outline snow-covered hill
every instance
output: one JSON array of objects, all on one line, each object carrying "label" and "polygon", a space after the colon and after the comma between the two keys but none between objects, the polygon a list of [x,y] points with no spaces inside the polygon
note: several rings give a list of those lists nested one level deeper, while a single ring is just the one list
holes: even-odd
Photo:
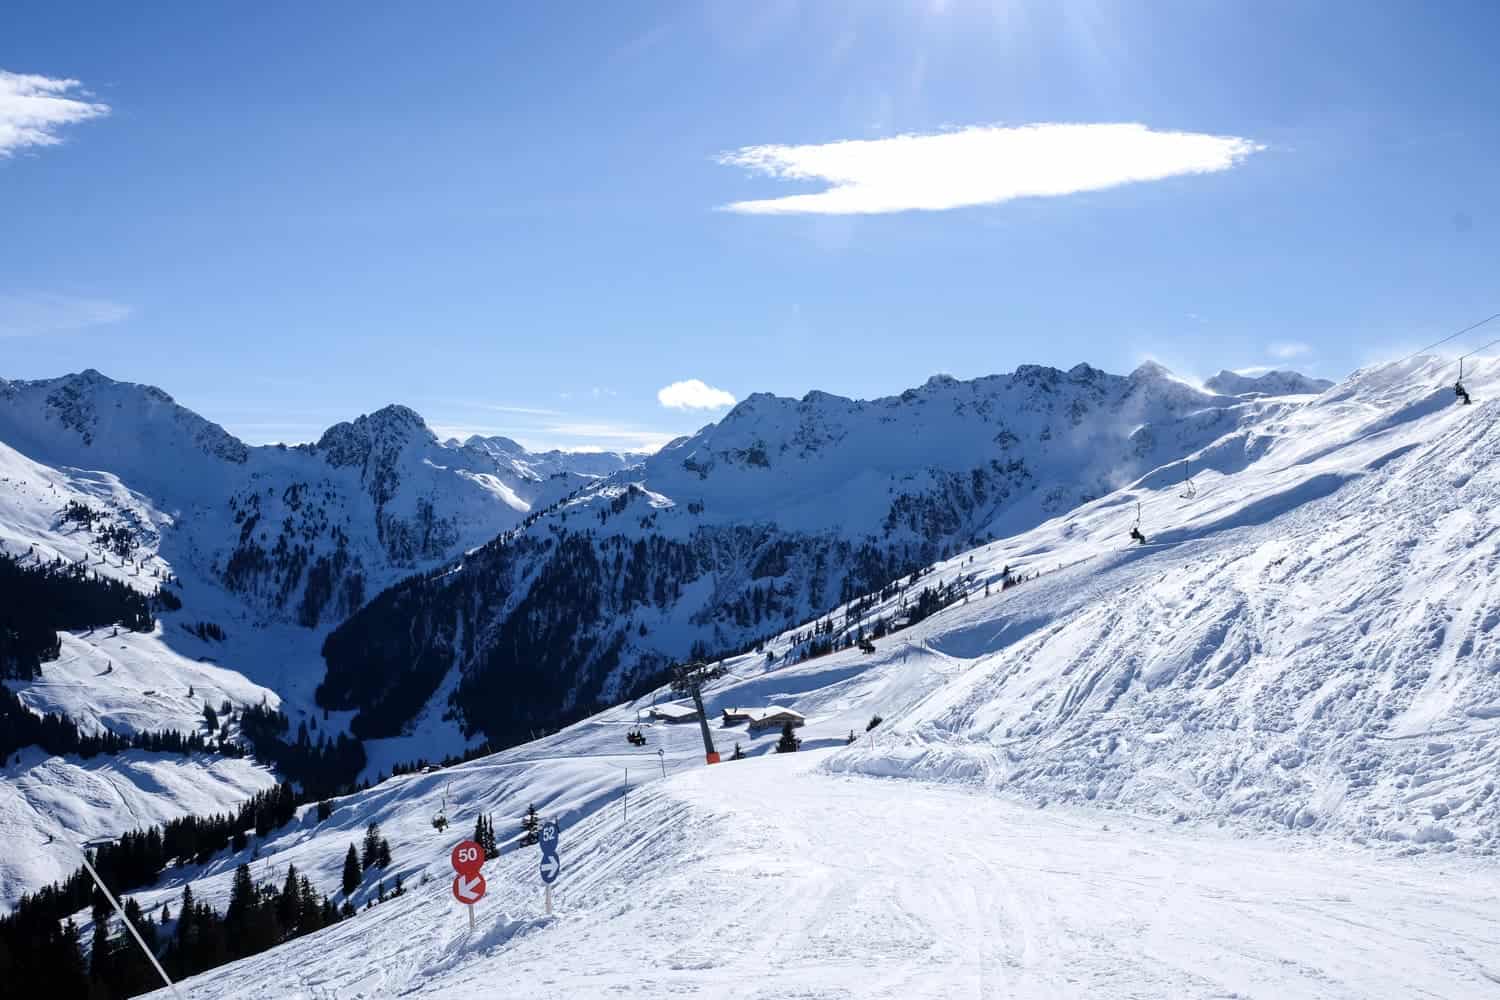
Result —
[{"label": "snow-covered hill", "polygon": [[1009,375],[962,381],[940,375],[899,396],[861,402],[814,391],[800,400],[752,394],[717,423],[526,518],[520,529],[466,556],[451,572],[405,584],[382,595],[330,637],[320,705],[357,712],[357,733],[391,736],[440,689],[465,727],[504,745],[623,696],[691,652],[733,652],[972,545],[1032,527],[1236,432],[1273,423],[1305,405],[1308,396],[1224,395],[1199,389],[1148,363],[1127,377],[1080,365],[1067,372],[1028,365]]},{"label": "snow-covered hill", "polygon": [[[637,721],[666,691],[650,692],[525,746],[431,774],[409,775],[341,800],[321,824],[311,810],[255,847],[258,878],[293,864],[333,892],[344,852],[371,820],[388,835],[409,894],[288,947],[188,983],[191,996],[485,995],[499,984],[539,997],[678,988],[745,998],[801,990],[825,995],[958,996],[1001,987],[1024,995],[1483,996],[1499,981],[1495,860],[1500,814],[1494,788],[1500,693],[1496,599],[1500,363],[1481,363],[1468,380],[1476,405],[1456,405],[1442,363],[1424,359],[1362,371],[1317,398],[1277,403],[1190,453],[1191,490],[1174,462],[1020,533],[941,559],[915,579],[825,616],[834,637],[878,634],[873,653],[850,648],[811,658],[807,624],[768,637],[762,650],[725,659],[728,674],[705,692],[719,751],[738,745],[752,758],[703,768],[696,726]],[[447,851],[482,815],[494,815],[504,851],[485,868],[491,889],[474,934],[448,894]],[[535,853],[514,842],[527,803],[562,821],[564,874],[555,918],[540,917]],[[180,896],[184,883],[221,908],[245,852],[181,869],[141,898],[149,911]],[[720,722],[722,709],[773,705],[805,714],[802,755],[769,755],[777,735]],[[924,590],[949,602],[912,624]],[[440,836],[429,821],[445,802],[452,827]],[[623,735],[640,724],[648,745],[635,751]],[[1128,538],[1138,514],[1146,545]],[[644,489],[628,503],[662,504]]]}]

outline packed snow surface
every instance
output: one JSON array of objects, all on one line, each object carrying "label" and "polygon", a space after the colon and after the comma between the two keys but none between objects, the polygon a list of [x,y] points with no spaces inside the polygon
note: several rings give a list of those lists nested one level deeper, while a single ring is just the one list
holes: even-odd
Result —
[{"label": "packed snow surface", "polygon": [[505,854],[485,866],[490,894],[477,906],[475,931],[450,893],[446,855],[454,836],[402,848],[430,860],[431,881],[334,928],[184,983],[183,994],[198,1000],[241,998],[523,997],[688,996],[723,998],[1276,997],[1491,997],[1500,982],[1500,901],[1491,869],[1451,859],[1403,859],[1183,828],[1076,808],[1037,809],[963,788],[902,784],[817,773],[818,754],[802,753],[680,771],[632,796],[628,820],[618,803],[562,831],[554,916],[544,916],[534,847]]}]

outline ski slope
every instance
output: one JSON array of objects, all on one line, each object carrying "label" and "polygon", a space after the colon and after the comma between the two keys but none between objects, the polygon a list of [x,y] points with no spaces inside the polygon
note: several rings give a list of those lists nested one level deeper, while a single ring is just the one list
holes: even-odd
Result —
[{"label": "ski slope", "polygon": [[[149,911],[179,898],[184,884],[222,910],[236,863],[252,860],[257,880],[276,880],[292,862],[323,892],[335,890],[345,849],[379,821],[409,894],[318,935],[203,977],[192,996],[364,996],[597,995],[678,989],[710,996],[1155,996],[1479,996],[1496,989],[1500,806],[1493,794],[1500,706],[1496,579],[1500,365],[1484,363],[1469,378],[1476,405],[1455,406],[1439,360],[1423,359],[1361,372],[1313,400],[1283,405],[1192,453],[1193,495],[1171,465],[1027,531],[935,564],[918,582],[864,612],[899,617],[920,587],[961,581],[966,599],[875,643],[798,663],[790,634],[725,663],[729,674],[704,692],[720,753],[739,743],[751,759],[703,768],[696,724],[647,723],[644,752],[623,739],[662,691],[521,747],[446,770],[405,776],[339,801],[321,824],[310,809],[249,851],[178,869],[139,898]],[[447,852],[480,815],[493,815],[504,851],[487,869],[494,917],[473,939],[448,899]],[[563,822],[565,883],[556,920],[538,920],[534,852],[515,852],[519,818],[529,802]],[[777,705],[805,714],[802,755],[768,756],[777,735],[722,725],[721,709]],[[1138,505],[1148,545],[1129,541]],[[358,906],[378,892],[372,875],[354,896]],[[442,808],[453,825],[438,835],[430,820]],[[1001,590],[1006,568],[1027,582]]]},{"label": "ski slope", "polygon": [[820,752],[683,770],[633,796],[628,822],[614,805],[563,831],[555,916],[543,916],[536,850],[527,848],[486,864],[489,887],[474,933],[448,891],[446,837],[427,846],[432,881],[334,928],[184,983],[184,996],[210,998],[534,997],[697,996],[721,998],[1249,997],[1481,997],[1500,987],[1500,903],[1493,871],[1474,861],[1390,858],[1279,839],[1245,840],[1220,830],[1189,829],[1078,808],[1037,809],[966,789],[820,774]]}]

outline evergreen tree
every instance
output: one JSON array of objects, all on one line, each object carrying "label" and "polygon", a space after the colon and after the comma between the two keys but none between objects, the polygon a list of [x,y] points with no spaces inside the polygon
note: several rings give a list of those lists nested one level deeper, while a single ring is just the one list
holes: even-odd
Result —
[{"label": "evergreen tree", "polygon": [[217,730],[219,726],[218,717],[214,709],[208,703],[204,703],[203,714],[207,727],[210,732]]},{"label": "evergreen tree", "polygon": [[303,875],[299,880],[299,897],[297,934],[305,934],[312,933],[322,928],[323,924],[321,918],[323,910],[322,903],[307,876]]},{"label": "evergreen tree", "polygon": [[497,857],[499,853],[498,842],[495,834],[492,816],[486,816],[485,821],[484,838],[481,843],[487,858]]},{"label": "evergreen tree", "polygon": [[242,928],[257,904],[257,893],[248,864],[242,863],[236,867],[225,917],[226,924]]},{"label": "evergreen tree", "polygon": [[362,871],[359,858],[355,846],[351,844],[345,858],[342,875],[342,887],[344,895],[348,897],[359,887],[362,876]]},{"label": "evergreen tree", "polygon": [[176,932],[177,945],[183,949],[187,948],[192,937],[192,929],[194,910],[194,899],[189,882],[184,888]]},{"label": "evergreen tree", "polygon": [[522,836],[520,840],[520,846],[530,846],[539,843],[540,819],[532,803],[522,821]]},{"label": "evergreen tree", "polygon": [[93,928],[90,952],[90,979],[97,984],[103,984],[106,992],[113,992],[107,988],[113,977],[110,963],[111,951],[109,928],[111,910],[102,893],[95,891],[92,911]]},{"label": "evergreen tree", "polygon": [[472,839],[476,843],[480,846],[484,859],[487,860],[492,856],[485,847],[485,819],[483,815],[476,816],[476,823]]},{"label": "evergreen tree", "polygon": [[[130,935],[128,930],[122,926],[112,944],[114,955],[116,986],[119,996],[132,996],[149,991],[161,984],[153,968]],[[143,913],[139,904],[135,899],[127,898],[122,905],[126,918],[140,935],[147,948],[154,953],[157,949],[157,928],[153,921]]]},{"label": "evergreen tree", "polygon": [[277,919],[284,935],[290,935],[297,928],[300,909],[300,889],[297,870],[294,864],[289,864],[286,877],[275,904]]},{"label": "evergreen tree", "polygon": [[361,863],[363,870],[367,871],[377,866],[380,840],[380,829],[377,823],[371,822],[367,827],[364,838],[361,859]]},{"label": "evergreen tree", "polygon": [[391,852],[388,840],[382,837],[379,842],[377,853],[377,865],[383,870],[389,867],[391,863]]},{"label": "evergreen tree", "polygon": [[783,724],[781,736],[776,745],[776,752],[781,753],[795,752],[799,749],[801,741],[795,734],[793,724],[789,721]]}]

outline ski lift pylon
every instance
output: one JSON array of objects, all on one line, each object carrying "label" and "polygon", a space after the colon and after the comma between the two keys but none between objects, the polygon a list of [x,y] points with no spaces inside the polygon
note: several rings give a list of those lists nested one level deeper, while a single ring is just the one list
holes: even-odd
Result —
[{"label": "ski lift pylon", "polygon": [[1184,458],[1183,465],[1183,471],[1184,475],[1183,484],[1183,489],[1180,495],[1183,499],[1193,499],[1196,495],[1196,489],[1192,481],[1190,473],[1190,467],[1188,461]]}]

